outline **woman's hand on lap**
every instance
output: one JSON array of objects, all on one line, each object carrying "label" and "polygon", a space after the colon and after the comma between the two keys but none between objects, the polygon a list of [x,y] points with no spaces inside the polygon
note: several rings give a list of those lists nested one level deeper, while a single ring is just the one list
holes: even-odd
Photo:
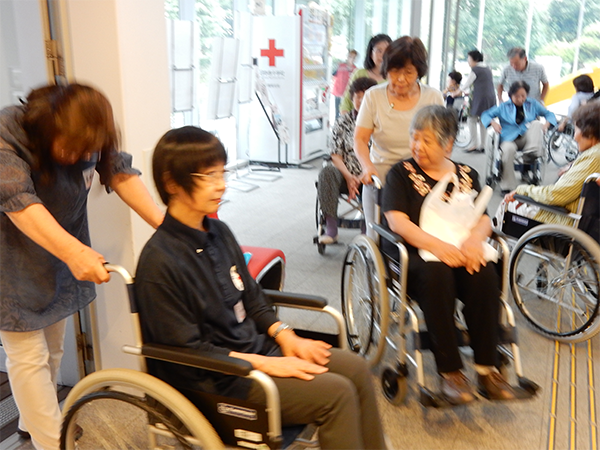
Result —
[{"label": "woman's hand on lap", "polygon": [[465,257],[461,251],[455,246],[442,241],[441,241],[432,249],[428,250],[441,261],[450,267],[460,267],[465,265]]},{"label": "woman's hand on lap", "polygon": [[465,258],[465,267],[468,272],[472,274],[479,271],[481,267],[486,265],[486,261],[484,255],[483,247],[483,243],[479,239],[475,238],[470,238],[465,241],[461,247],[461,251]]},{"label": "woman's hand on lap", "polygon": [[285,357],[286,356],[293,356],[309,362],[324,366],[329,363],[330,351],[331,345],[321,341],[302,338],[291,332],[285,332],[285,329],[279,336],[277,342],[280,346]]},{"label": "woman's hand on lap", "polygon": [[351,200],[355,198],[359,193],[359,188],[361,184],[361,180],[356,176],[351,176],[346,179],[346,182],[349,194],[348,198]]},{"label": "woman's hand on lap", "polygon": [[271,376],[286,378],[297,378],[309,381],[313,379],[315,374],[321,374],[327,372],[328,368],[322,365],[316,364],[294,356],[274,357],[264,356],[257,362],[252,364],[255,368]]}]

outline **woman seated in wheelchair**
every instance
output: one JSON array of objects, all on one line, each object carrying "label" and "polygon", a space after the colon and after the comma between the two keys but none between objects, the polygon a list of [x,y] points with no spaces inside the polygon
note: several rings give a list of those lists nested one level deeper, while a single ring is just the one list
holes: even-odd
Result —
[{"label": "woman seated in wheelchair", "polygon": [[350,86],[349,92],[353,105],[353,111],[347,114],[341,115],[336,121],[332,130],[332,139],[333,147],[331,153],[331,159],[332,165],[325,166],[319,175],[318,186],[318,196],[320,205],[326,221],[326,232],[318,237],[319,243],[328,245],[337,242],[338,236],[338,227],[337,218],[338,200],[340,193],[347,193],[349,199],[353,199],[359,194],[361,185],[360,176],[362,169],[354,152],[354,131],[356,123],[356,118],[366,90],[378,83],[374,79],[364,77],[356,79]]},{"label": "woman seated in wheelchair", "polygon": [[[248,273],[241,249],[225,223],[207,216],[217,211],[225,189],[225,166],[227,155],[220,141],[213,135],[199,128],[188,126],[167,132],[157,144],[153,157],[153,175],[157,190],[167,207],[166,219],[144,247],[137,267],[135,289],[139,304],[140,319],[144,341],[219,353],[245,360],[272,377],[279,391],[283,425],[315,424],[319,426],[319,441],[322,449],[365,448],[381,449],[385,446],[369,371],[364,360],[351,352],[334,349],[324,342],[300,338],[292,329],[278,319],[259,286]],[[148,360],[148,372],[173,386],[247,399],[261,404],[265,394],[253,381],[155,360]]]},{"label": "woman seated in wheelchair", "polygon": [[[450,156],[458,128],[456,117],[449,109],[439,106],[428,106],[419,111],[413,119],[410,129],[412,158],[395,164],[388,174],[383,192],[382,209],[389,228],[405,240],[409,256],[407,293],[417,301],[422,309],[432,345],[432,349],[440,377],[441,394],[452,404],[465,404],[475,399],[474,390],[462,370],[463,366],[460,356],[455,325],[455,304],[457,297],[464,305],[463,313],[465,317],[473,351],[479,391],[484,397],[495,400],[507,400],[516,398],[515,391],[498,371],[498,355],[497,346],[499,333],[500,289],[499,277],[493,264],[486,264],[484,245],[492,231],[489,217],[484,214],[477,222],[460,248],[439,239],[419,228],[421,212],[425,198],[438,181],[450,173],[456,174],[460,191],[466,193],[482,191],[477,172],[471,167],[451,161]],[[427,250],[438,259],[428,262],[421,258],[419,249]]]},{"label": "woman seated in wheelchair", "polygon": [[[491,125],[495,132],[500,134],[500,148],[502,152],[502,165],[500,185],[501,190],[505,194],[515,189],[517,182],[514,169],[515,156],[517,151],[522,151],[524,162],[533,162],[543,154],[543,133],[552,125],[557,126],[556,116],[536,100],[528,97],[530,87],[525,81],[516,81],[510,87],[508,93],[510,99],[498,106],[493,107],[483,112],[481,118],[482,124],[486,127]],[[537,118],[541,116],[545,117],[546,121],[543,125]]]},{"label": "woman seated in wheelchair", "polygon": [[575,126],[574,140],[578,143],[580,154],[569,169],[553,184],[545,186],[522,185],[506,195],[498,210],[495,219],[496,225],[499,229],[503,223],[502,216],[506,209],[519,215],[531,218],[539,222],[562,224],[572,226],[572,220],[567,216],[544,210],[532,205],[522,204],[514,199],[515,194],[528,196],[533,200],[543,204],[564,207],[570,212],[576,212],[580,195],[586,178],[593,173],[600,173],[600,102],[590,102],[578,108],[573,114],[572,121]]}]

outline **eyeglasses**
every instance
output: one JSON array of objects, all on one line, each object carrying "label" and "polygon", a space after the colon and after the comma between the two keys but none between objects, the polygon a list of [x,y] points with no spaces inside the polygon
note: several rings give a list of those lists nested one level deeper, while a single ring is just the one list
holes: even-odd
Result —
[{"label": "eyeglasses", "polygon": [[223,171],[216,171],[204,174],[202,173],[190,173],[191,176],[197,177],[205,180],[212,184],[216,184],[220,181],[227,181],[230,171],[225,170]]}]

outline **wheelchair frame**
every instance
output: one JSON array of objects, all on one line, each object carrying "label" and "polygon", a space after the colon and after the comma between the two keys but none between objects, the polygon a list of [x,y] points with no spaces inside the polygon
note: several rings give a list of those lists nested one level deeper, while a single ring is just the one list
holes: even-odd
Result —
[{"label": "wheelchair frame", "polygon": [[548,159],[550,160],[560,167],[573,162],[577,157],[579,153],[578,145],[574,138],[575,129],[573,124],[567,123],[563,132],[559,131],[557,127],[550,131],[546,138],[547,143]]},{"label": "wheelchair frame", "polygon": [[[66,398],[63,409],[63,423],[61,435],[61,448],[69,450],[81,447],[79,440],[95,434],[93,430],[84,427],[83,437],[78,437],[77,414],[88,404],[101,399],[117,400],[138,409],[147,422],[148,439],[152,448],[173,448],[173,441],[184,448],[195,446],[212,449],[224,449],[223,440],[228,445],[236,445],[248,448],[281,448],[283,443],[279,397],[276,385],[268,375],[253,368],[249,362],[221,354],[195,351],[191,349],[148,343],[143,343],[133,288],[134,279],[122,266],[107,264],[107,271],[120,274],[126,285],[130,303],[131,316],[136,345],[123,345],[123,352],[138,356],[144,372],[128,369],[106,369],[90,374],[77,383]],[[229,421],[233,424],[224,427],[233,434],[227,436],[219,435],[214,427],[223,432],[223,426],[209,422],[203,413],[185,396],[175,388],[145,372],[145,358],[161,360],[231,375],[249,378],[260,384],[265,391],[266,408],[254,410],[248,402],[207,394],[201,394],[214,401],[218,410],[210,415],[221,414],[223,422]],[[264,290],[265,294],[271,299],[274,307],[300,308],[329,314],[336,322],[339,332],[337,339],[341,348],[346,348],[347,339],[341,314],[327,305],[326,300],[320,297]],[[166,437],[171,441],[166,447],[157,447],[157,440]],[[255,421],[257,427],[266,426],[265,430],[251,426]],[[322,333],[316,337],[324,337]]]},{"label": "wheelchair frame", "polygon": [[[494,189],[496,185],[500,182],[502,174],[502,164],[499,134],[492,127],[488,127],[485,152],[487,161],[486,164],[486,174],[485,183]],[[520,173],[522,178],[529,172],[533,173],[530,179],[531,184],[538,185],[542,184],[545,172],[545,152],[543,146],[540,150],[541,156],[537,157],[534,162],[526,163],[523,160],[523,151],[517,151],[514,162],[514,170]]]},{"label": "wheelchair frame", "polygon": [[[408,391],[407,381],[409,363],[415,369],[420,401],[423,406],[440,407],[449,405],[441,396],[426,386],[422,350],[429,348],[427,335],[417,305],[409,299],[406,291],[408,266],[408,252],[401,237],[373,222],[372,227],[379,237],[393,242],[398,250],[398,266],[384,264],[384,258],[376,243],[365,235],[358,236],[352,241],[346,254],[342,276],[342,311],[346,324],[350,348],[365,357],[373,368],[379,365],[388,345],[396,351],[396,363],[385,368],[381,374],[382,389],[387,400],[396,405],[403,403]],[[539,388],[537,384],[524,377],[517,340],[517,332],[512,308],[507,304],[508,288],[508,246],[502,238],[496,235],[495,239],[502,256],[501,332],[499,350],[503,367],[512,359],[519,386],[519,396],[523,398],[533,396]],[[365,292],[355,291],[354,287],[359,284],[354,279],[364,276]],[[409,332],[413,337],[413,354],[408,350],[407,339]],[[381,192],[382,183],[374,176],[374,186]],[[466,329],[460,324],[459,337],[465,337]],[[374,212],[377,218],[381,215],[378,201]],[[363,326],[359,322],[366,319],[366,334]]]},{"label": "wheelchair frame", "polygon": [[[520,311],[535,331],[549,338],[566,343],[577,343],[591,338],[600,332],[600,302],[599,298],[600,286],[600,235],[595,240],[588,234],[578,228],[583,217],[587,194],[587,189],[600,189],[594,184],[600,178],[600,174],[591,174],[584,182],[576,213],[571,213],[565,208],[547,205],[534,201],[527,196],[515,195],[515,199],[523,203],[532,204],[540,208],[572,219],[573,227],[557,224],[544,224],[506,211],[502,231],[508,240],[517,240],[511,253],[509,271],[511,288],[515,301]],[[549,316],[548,311],[552,312],[548,304],[555,304],[556,313]],[[537,267],[531,271],[531,264]]]}]

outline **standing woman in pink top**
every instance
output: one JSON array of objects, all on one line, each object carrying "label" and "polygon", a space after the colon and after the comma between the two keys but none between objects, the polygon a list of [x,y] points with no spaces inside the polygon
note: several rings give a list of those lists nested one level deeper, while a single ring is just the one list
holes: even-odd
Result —
[{"label": "standing woman in pink top", "polygon": [[339,107],[349,81],[351,75],[356,69],[354,62],[358,54],[356,50],[350,49],[348,53],[346,62],[340,63],[333,75],[333,82],[332,93],[335,98],[336,120],[339,116]]}]

